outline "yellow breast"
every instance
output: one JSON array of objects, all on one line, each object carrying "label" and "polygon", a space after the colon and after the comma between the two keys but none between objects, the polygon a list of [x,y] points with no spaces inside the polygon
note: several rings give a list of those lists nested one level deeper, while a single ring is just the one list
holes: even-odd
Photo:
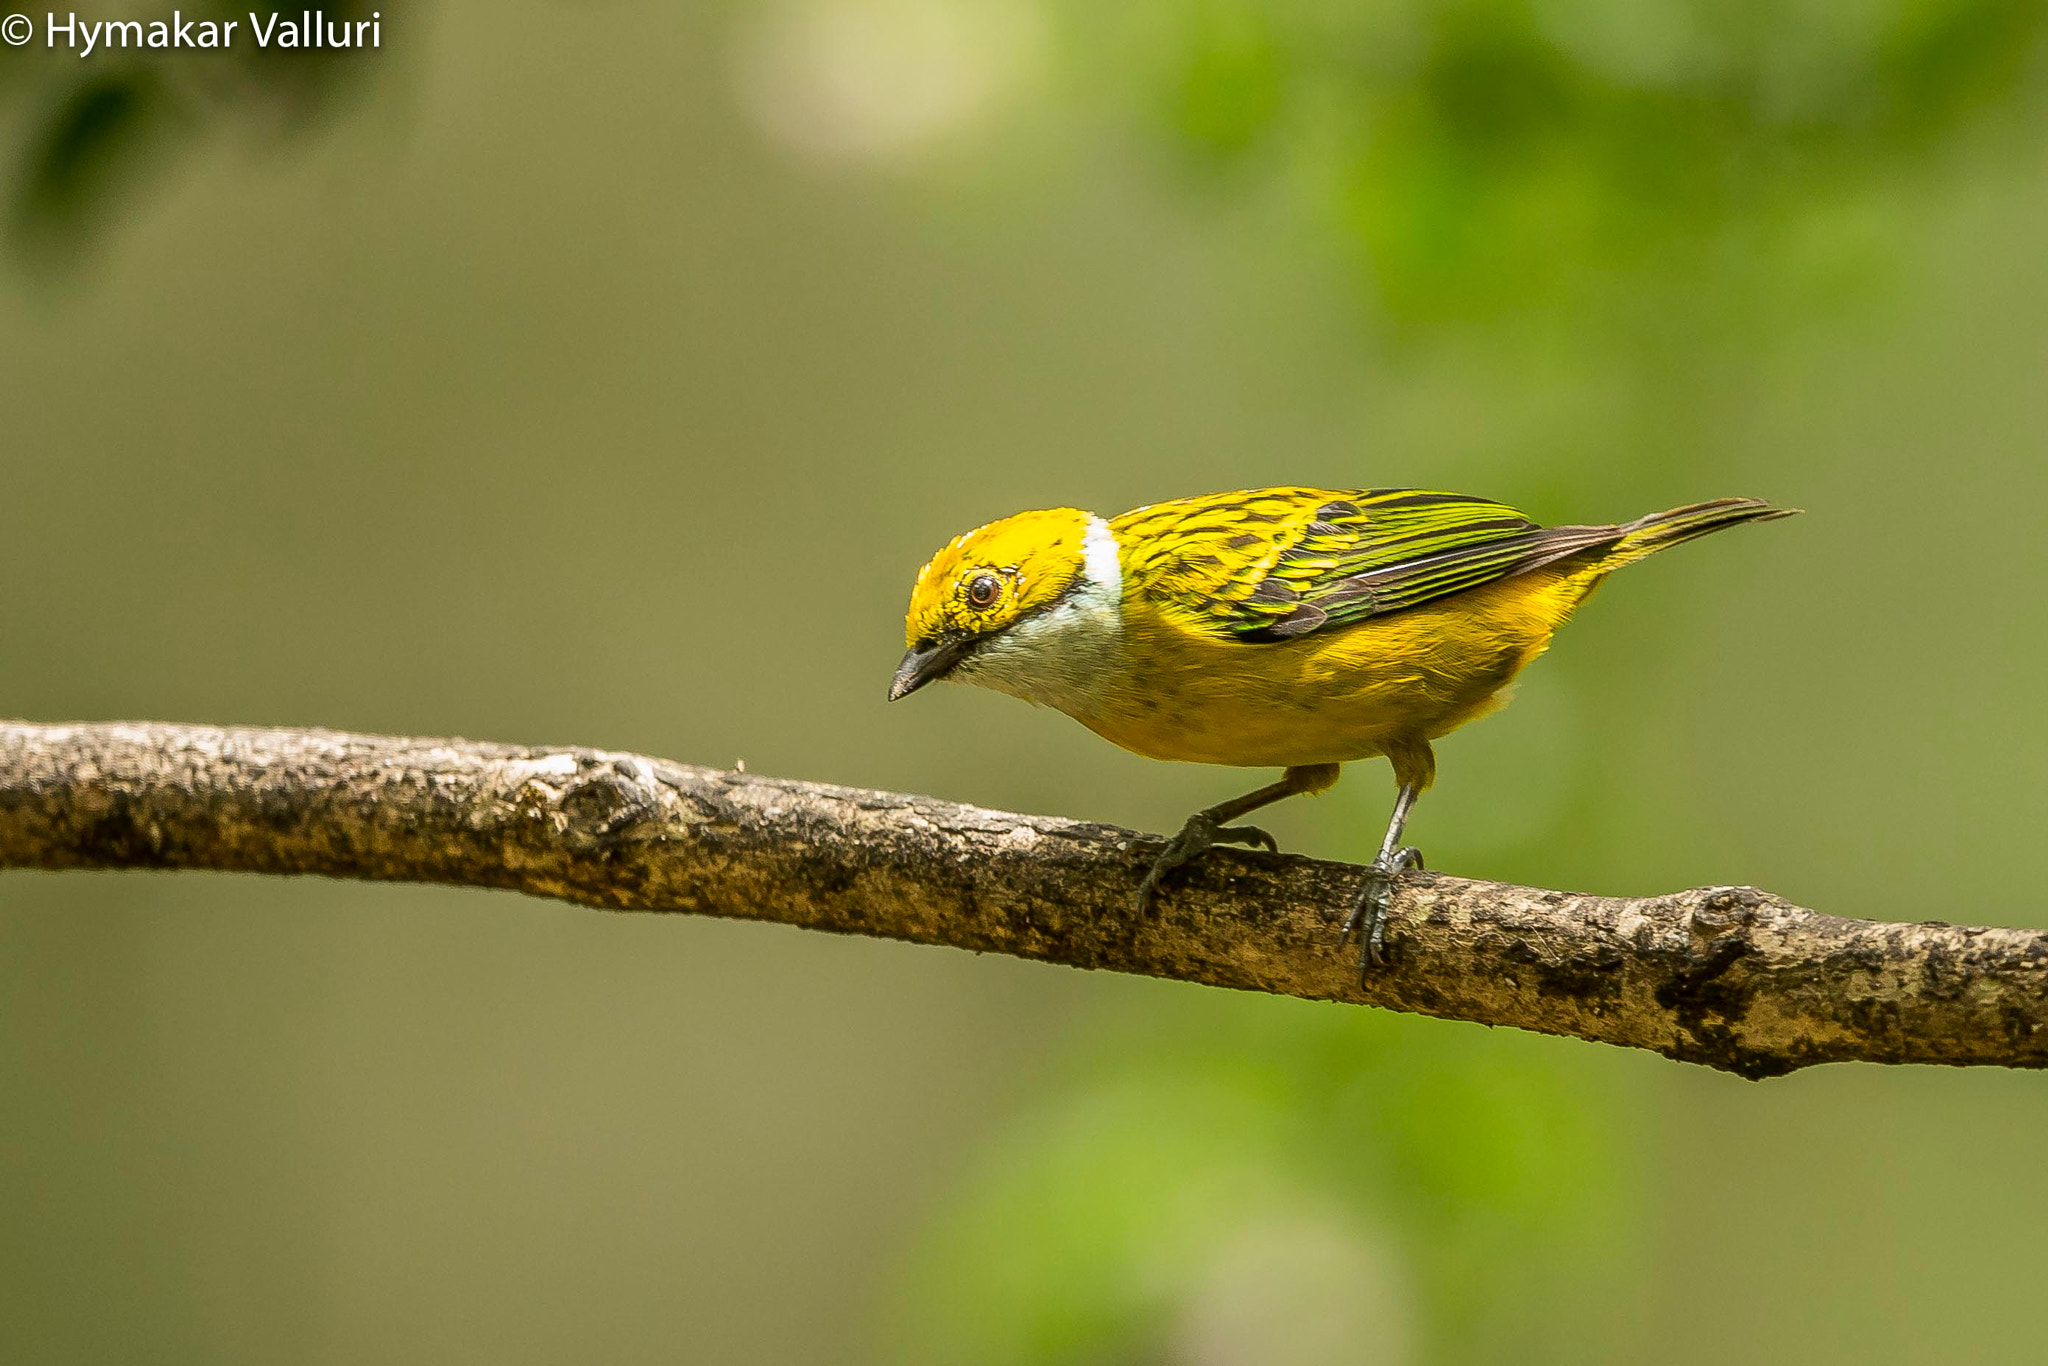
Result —
[{"label": "yellow breast", "polygon": [[1434,739],[1500,705],[1514,676],[1543,650],[1599,576],[1584,569],[1554,568],[1515,576],[1421,606],[1283,642],[1247,643],[1201,634],[1134,597],[1123,604],[1123,663],[1083,722],[1108,740],[1150,758],[1241,766],[1293,766],[1344,762],[1386,754],[1391,747]]}]

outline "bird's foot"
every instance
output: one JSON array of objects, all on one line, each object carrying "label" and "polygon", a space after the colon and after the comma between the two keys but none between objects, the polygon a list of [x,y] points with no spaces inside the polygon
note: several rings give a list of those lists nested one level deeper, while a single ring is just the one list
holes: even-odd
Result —
[{"label": "bird's foot", "polygon": [[1277,842],[1270,833],[1259,827],[1248,825],[1220,825],[1208,812],[1198,812],[1188,820],[1178,835],[1172,839],[1151,866],[1138,892],[1137,907],[1140,917],[1150,917],[1165,876],[1215,845],[1223,843],[1236,843],[1278,852]]},{"label": "bird's foot", "polygon": [[1340,948],[1355,931],[1360,934],[1360,974],[1362,983],[1373,968],[1385,965],[1384,941],[1385,927],[1396,879],[1404,872],[1424,867],[1420,850],[1412,846],[1403,846],[1379,857],[1368,869],[1357,898],[1338,940]]}]

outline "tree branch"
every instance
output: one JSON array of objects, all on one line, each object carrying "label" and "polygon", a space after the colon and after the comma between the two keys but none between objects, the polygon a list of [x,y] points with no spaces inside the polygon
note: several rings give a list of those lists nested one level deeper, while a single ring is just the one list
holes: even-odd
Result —
[{"label": "tree branch", "polygon": [[1829,1060],[2048,1067],[2048,931],[1859,921],[1819,914],[1745,887],[1708,888],[1643,899],[1599,897],[1420,873],[1402,879],[1388,931],[1393,963],[1362,986],[1334,931],[1362,870],[1298,857],[1216,849],[1179,875],[1155,920],[1135,919],[1133,893],[1160,841],[1113,827],[985,810],[935,800],[691,767],[620,753],[296,730],[142,724],[0,725],[0,867],[213,869],[506,888],[604,909],[689,912],[893,938],[1272,993],[1351,1002],[1632,1046],[1758,1079]]}]

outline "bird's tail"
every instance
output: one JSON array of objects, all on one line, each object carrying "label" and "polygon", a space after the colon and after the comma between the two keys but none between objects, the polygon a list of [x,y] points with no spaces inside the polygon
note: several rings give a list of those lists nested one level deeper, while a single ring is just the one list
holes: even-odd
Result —
[{"label": "bird's tail", "polygon": [[1797,514],[1801,509],[1775,507],[1756,499],[1725,498],[1649,514],[1623,526],[1621,538],[1599,559],[1602,572],[1625,565],[1682,542],[1739,524],[1770,520]]}]

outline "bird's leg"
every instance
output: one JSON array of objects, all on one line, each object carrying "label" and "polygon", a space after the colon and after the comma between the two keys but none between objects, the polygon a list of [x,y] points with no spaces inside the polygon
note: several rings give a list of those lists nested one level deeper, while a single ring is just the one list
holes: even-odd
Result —
[{"label": "bird's leg", "polygon": [[1227,824],[1250,812],[1293,795],[1323,791],[1337,781],[1337,764],[1289,767],[1278,782],[1195,813],[1155,860],[1139,889],[1137,904],[1140,917],[1150,915],[1165,876],[1217,843],[1239,843],[1278,852],[1277,841],[1265,830],[1256,826]]},{"label": "bird's leg", "polygon": [[1399,843],[1419,790],[1415,783],[1402,784],[1379,854],[1368,870],[1356,902],[1339,938],[1340,947],[1355,930],[1361,935],[1360,973],[1362,981],[1374,966],[1384,965],[1384,931],[1395,879],[1405,871],[1424,866],[1419,849]]}]

